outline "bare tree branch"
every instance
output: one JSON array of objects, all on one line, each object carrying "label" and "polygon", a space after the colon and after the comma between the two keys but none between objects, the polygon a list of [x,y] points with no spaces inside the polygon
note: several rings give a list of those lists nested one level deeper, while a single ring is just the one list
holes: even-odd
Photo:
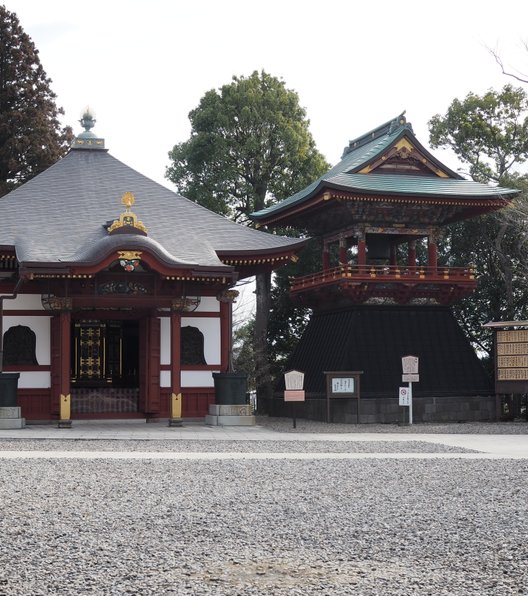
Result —
[{"label": "bare tree branch", "polygon": [[[520,75],[510,72],[506,70],[503,62],[497,51],[490,48],[488,48],[489,53],[490,52],[501,69],[502,73],[506,76],[513,78],[520,82],[528,83],[528,76],[521,72]],[[525,42],[523,45],[528,50],[528,43]]]}]

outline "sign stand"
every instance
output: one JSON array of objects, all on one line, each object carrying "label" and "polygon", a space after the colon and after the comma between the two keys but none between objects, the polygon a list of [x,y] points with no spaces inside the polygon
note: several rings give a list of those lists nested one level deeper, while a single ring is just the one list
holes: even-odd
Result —
[{"label": "sign stand", "polygon": [[402,382],[408,382],[408,387],[399,387],[399,405],[404,406],[409,408],[409,425],[413,425],[413,417],[412,382],[419,382],[419,360],[417,356],[410,355],[402,357],[402,371],[403,369]]},{"label": "sign stand", "polygon": [[[294,402],[305,401],[305,391],[303,390],[304,376],[303,372],[292,370],[284,374],[285,382],[284,401]],[[292,402],[291,407],[293,428],[296,429],[296,408]]]},{"label": "sign stand", "polygon": [[326,422],[330,424],[331,418],[331,398],[356,398],[356,416],[357,424],[360,424],[360,376],[364,371],[323,371],[326,376],[327,394],[327,405]]}]

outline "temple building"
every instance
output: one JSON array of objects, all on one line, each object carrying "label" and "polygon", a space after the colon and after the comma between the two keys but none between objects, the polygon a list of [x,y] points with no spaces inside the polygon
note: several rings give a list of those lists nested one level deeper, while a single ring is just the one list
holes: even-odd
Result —
[{"label": "temple building", "polygon": [[[304,372],[307,400],[304,405],[304,416],[325,419],[326,371],[361,371],[361,422],[402,422],[402,410],[398,404],[398,388],[402,383],[402,356],[413,355],[419,358],[419,381],[413,385],[416,420],[452,420],[489,419],[495,415],[493,386],[475,353],[453,316],[450,306],[471,294],[477,285],[477,273],[469,262],[461,268],[439,262],[438,246],[446,225],[500,209],[508,204],[519,191],[486,185],[464,179],[441,163],[419,142],[405,116],[401,115],[349,143],[339,163],[323,176],[298,193],[279,203],[251,215],[258,224],[281,228],[291,226],[321,240],[321,271],[292,280],[291,295],[299,305],[310,307],[314,314],[287,367]],[[335,419],[358,422],[357,408],[345,398],[334,403]],[[286,411],[279,391],[272,410],[279,414]]]},{"label": "temple building", "polygon": [[87,111],[80,122],[85,129],[75,140],[68,154],[49,169],[0,199],[0,337],[3,341],[3,375],[19,375],[15,401],[27,421],[58,421],[63,402],[68,404],[67,418],[117,418],[204,417],[215,400],[214,374],[230,371],[231,307],[237,292],[232,289],[238,280],[278,267],[294,257],[305,241],[270,234],[239,225],[198,205],[152,181],[108,154],[104,140],[92,133],[94,119]]}]

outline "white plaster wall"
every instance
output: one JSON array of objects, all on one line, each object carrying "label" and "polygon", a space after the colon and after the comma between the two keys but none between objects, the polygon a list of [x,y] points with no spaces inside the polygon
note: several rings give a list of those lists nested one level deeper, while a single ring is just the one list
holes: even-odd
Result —
[{"label": "white plaster wall", "polygon": [[219,365],[221,361],[220,324],[220,317],[216,318],[182,317],[181,326],[184,327],[189,325],[197,328],[204,334],[204,354],[207,365]]},{"label": "white plaster wall", "polygon": [[24,389],[29,388],[50,388],[51,382],[50,384],[51,378],[50,372],[44,371],[34,371],[30,372],[21,372],[20,377],[18,381],[18,388]]},{"label": "white plaster wall", "polygon": [[171,326],[171,322],[170,317],[160,317],[160,360],[161,364],[171,364],[171,349],[170,344]]},{"label": "white plaster wall", "polygon": [[185,388],[186,387],[214,387],[214,383],[212,373],[215,372],[221,372],[219,371],[181,371],[181,386]]},{"label": "white plaster wall", "polygon": [[4,333],[12,326],[22,325],[30,328],[36,335],[36,354],[38,365],[50,365],[50,317],[41,316],[37,317],[23,316],[19,317],[9,316],[4,316]]},{"label": "white plaster wall", "polygon": [[201,301],[195,312],[220,312],[220,304],[218,300],[214,297],[201,297]]},{"label": "white plaster wall", "polygon": [[13,300],[4,300],[4,310],[44,310],[41,301],[41,294],[22,294],[17,296],[17,298]]},{"label": "white plaster wall", "polygon": [[171,387],[171,371],[160,371],[160,386],[163,387]]}]

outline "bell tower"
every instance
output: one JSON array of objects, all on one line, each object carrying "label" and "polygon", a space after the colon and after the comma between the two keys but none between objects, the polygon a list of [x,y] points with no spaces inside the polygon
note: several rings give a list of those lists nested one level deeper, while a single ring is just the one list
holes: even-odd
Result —
[{"label": "bell tower", "polygon": [[[506,206],[518,191],[486,185],[464,179],[436,159],[418,140],[403,114],[351,141],[344,151],[340,162],[323,176],[301,191],[280,203],[253,214],[254,221],[269,227],[291,226],[319,239],[322,250],[320,270],[291,281],[291,296],[297,304],[311,308],[313,313],[308,327],[287,367],[304,371],[307,394],[313,397],[305,405],[307,417],[319,417],[316,401],[324,397],[324,371],[363,370],[362,393],[366,422],[387,422],[401,420],[401,414],[397,406],[398,387],[401,382],[401,357],[407,354],[418,354],[424,371],[414,393],[421,401],[415,411],[418,420],[463,419],[469,401],[476,400],[471,411],[484,418],[489,414],[487,399],[480,397],[493,394],[491,384],[476,355],[453,317],[450,306],[471,294],[477,285],[477,273],[471,263],[456,268],[439,261],[439,247],[448,224],[491,212]],[[341,420],[355,421],[343,404]]]}]

